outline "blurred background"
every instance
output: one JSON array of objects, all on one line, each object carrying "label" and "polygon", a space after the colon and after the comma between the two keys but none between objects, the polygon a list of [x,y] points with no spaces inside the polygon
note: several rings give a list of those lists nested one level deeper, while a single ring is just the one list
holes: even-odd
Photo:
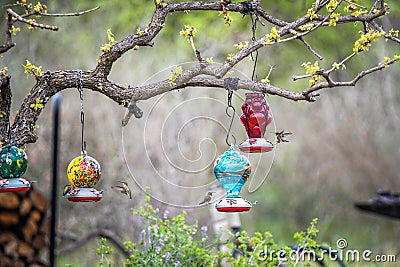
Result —
[{"label": "blurred background", "polygon": [[[270,231],[281,245],[293,243],[292,234],[305,229],[313,218],[319,218],[319,242],[335,245],[338,238],[346,238],[351,249],[370,249],[376,254],[398,254],[400,231],[397,220],[359,211],[354,206],[354,202],[369,200],[379,188],[400,191],[400,150],[397,143],[400,135],[400,119],[399,66],[395,65],[384,71],[375,73],[360,81],[357,86],[322,90],[316,103],[295,102],[272,96],[266,96],[273,115],[273,123],[267,127],[267,137],[275,143],[274,131],[283,130],[294,133],[288,137],[289,143],[278,144],[272,153],[248,156],[252,164],[252,176],[242,190],[241,196],[257,204],[249,212],[241,214],[242,229],[250,231]],[[109,229],[121,240],[137,240],[142,229],[140,222],[131,212],[144,204],[143,188],[150,185],[152,198],[151,203],[162,211],[168,210],[172,216],[186,209],[188,221],[212,229],[209,207],[197,205],[212,185],[218,184],[213,173],[214,160],[228,148],[225,142],[226,132],[230,119],[225,113],[227,94],[226,90],[207,88],[189,88],[172,92],[137,104],[145,111],[142,120],[132,118],[127,127],[120,126],[126,110],[99,93],[84,90],[85,130],[88,153],[101,163],[103,175],[96,188],[105,190],[103,199],[96,203],[72,203],[61,197],[62,187],[67,184],[66,169],[70,161],[80,154],[80,107],[78,90],[73,88],[61,92],[61,114],[60,175],[58,229],[60,233],[58,259],[60,264],[69,263],[75,266],[93,266],[96,258],[94,247],[99,239],[93,239],[78,250],[67,248],[72,243],[65,237],[78,236],[100,229]],[[107,28],[111,29],[117,41],[135,32],[138,27],[145,28],[154,10],[152,1],[101,0],[95,1],[74,0],[45,2],[50,13],[69,13],[100,6],[99,10],[80,17],[60,18],[43,18],[42,22],[61,27],[58,32],[36,30],[31,32],[22,24],[21,31],[14,39],[17,45],[0,59],[0,65],[8,66],[13,93],[13,114],[17,111],[23,99],[35,83],[34,79],[25,75],[22,66],[27,60],[45,70],[90,69],[95,68],[101,45],[107,42]],[[168,78],[176,66],[189,67],[195,58],[191,47],[178,32],[188,23],[199,30],[194,42],[204,57],[212,57],[215,63],[224,61],[228,53],[234,52],[233,44],[252,40],[251,19],[234,13],[231,26],[226,25],[217,12],[172,13],[167,19],[165,28],[156,38],[154,47],[145,47],[127,53],[115,63],[109,79],[120,84],[141,85]],[[260,50],[256,73],[260,80],[266,76],[271,66],[275,66],[269,78],[272,85],[295,91],[301,91],[308,86],[308,80],[293,82],[290,76],[304,74],[303,62],[313,62],[317,60],[300,41],[292,41]],[[51,179],[51,111],[52,105],[48,103],[39,120],[38,142],[26,146],[30,161],[26,177],[38,181],[36,188],[50,197]],[[350,24],[314,31],[306,39],[325,59],[318,64],[325,69],[350,54],[362,25]],[[399,52],[398,46],[382,40],[375,43],[368,53],[361,54],[345,64],[348,70],[337,73],[339,79],[350,79],[361,70],[368,68]],[[290,22],[304,14],[314,1],[263,1],[262,5],[272,15]],[[234,94],[233,103],[237,112],[232,131],[239,143],[247,138],[244,128],[239,121],[240,107],[246,92],[240,91]],[[254,62],[249,58],[238,65],[228,76],[250,79]],[[398,3],[390,0],[391,16],[382,19],[386,29],[397,28],[400,24]],[[133,200],[110,188],[120,180],[126,180],[133,191]],[[269,32],[271,25],[258,25],[257,38]],[[5,4],[15,1],[1,0],[2,14],[5,15]],[[4,20],[0,20],[1,31],[5,30]],[[362,1],[367,7],[374,1]]]}]

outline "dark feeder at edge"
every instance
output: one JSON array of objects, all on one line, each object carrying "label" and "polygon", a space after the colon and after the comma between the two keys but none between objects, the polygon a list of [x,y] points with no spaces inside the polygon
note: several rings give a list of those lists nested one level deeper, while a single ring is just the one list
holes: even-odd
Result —
[{"label": "dark feeder at edge", "polygon": [[9,144],[0,148],[0,174],[1,178],[0,183],[0,193],[4,192],[8,192],[25,191],[29,190],[31,186],[31,182],[21,176],[26,172],[28,164],[28,159],[27,155],[24,150],[15,146],[11,144]]}]

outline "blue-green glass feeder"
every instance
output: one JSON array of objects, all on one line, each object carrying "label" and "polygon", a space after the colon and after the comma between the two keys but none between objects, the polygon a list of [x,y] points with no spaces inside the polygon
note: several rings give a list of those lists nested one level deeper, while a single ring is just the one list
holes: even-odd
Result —
[{"label": "blue-green glass feeder", "polygon": [[9,144],[0,148],[0,192],[6,192],[25,191],[29,190],[31,186],[31,182],[22,177],[26,170],[28,165],[28,159],[27,155],[24,150],[15,146],[11,144]]},{"label": "blue-green glass feeder", "polygon": [[240,154],[232,145],[225,153],[217,158],[214,165],[214,173],[217,179],[222,185],[227,192],[227,196],[216,204],[216,209],[221,212],[239,212],[251,210],[252,204],[240,196],[240,192],[244,184],[250,175],[251,171],[251,166],[249,160],[245,156]]}]

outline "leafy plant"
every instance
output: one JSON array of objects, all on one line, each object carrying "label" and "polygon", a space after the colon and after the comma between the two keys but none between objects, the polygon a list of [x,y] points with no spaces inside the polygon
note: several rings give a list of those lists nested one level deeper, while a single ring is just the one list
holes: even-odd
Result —
[{"label": "leafy plant", "polygon": [[146,205],[133,213],[145,219],[144,229],[141,231],[139,245],[129,241],[124,243],[127,250],[133,254],[126,260],[125,266],[214,266],[218,263],[212,252],[216,252],[216,243],[207,244],[208,239],[206,227],[202,227],[199,234],[198,224],[190,225],[185,222],[186,211],[184,211],[172,218],[168,218],[168,210],[161,217],[158,209],[154,209],[150,203],[150,198],[147,194],[146,199]]},{"label": "leafy plant", "polygon": [[[148,193],[145,200],[146,205],[133,213],[144,219],[144,227],[140,234],[140,239],[138,243],[128,241],[124,243],[126,251],[130,251],[130,256],[125,262],[125,267],[142,266],[174,266],[218,266],[223,262],[233,267],[240,266],[276,266],[283,262],[288,266],[308,265],[311,261],[317,259],[320,248],[315,239],[319,230],[316,227],[317,219],[313,219],[306,231],[294,233],[295,246],[280,246],[274,241],[273,236],[270,232],[261,233],[257,231],[252,237],[245,230],[235,234],[231,233],[225,245],[229,248],[230,252],[218,252],[218,247],[221,243],[218,235],[213,239],[208,239],[206,226],[199,228],[197,224],[191,225],[185,222],[186,212],[184,211],[174,217],[169,218],[169,214],[167,210],[161,215],[159,209],[155,209],[150,203],[150,197]],[[108,257],[113,251],[106,243],[106,239],[102,238],[97,248],[97,255],[101,257],[98,267],[111,266]]]},{"label": "leafy plant", "polygon": [[106,244],[106,238],[101,238],[97,248],[97,256],[100,256],[100,261],[99,259],[98,267],[111,267],[111,264],[108,258],[108,255],[112,254],[113,251],[111,247],[107,245]]}]

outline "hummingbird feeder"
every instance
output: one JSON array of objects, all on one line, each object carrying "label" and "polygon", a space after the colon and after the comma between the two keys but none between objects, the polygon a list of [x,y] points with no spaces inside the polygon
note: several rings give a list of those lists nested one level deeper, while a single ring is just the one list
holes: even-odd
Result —
[{"label": "hummingbird feeder", "polygon": [[272,142],[268,140],[263,138],[266,130],[266,126],[272,121],[272,117],[269,113],[269,107],[264,97],[264,94],[255,92],[253,93],[247,93],[245,102],[241,106],[243,113],[240,118],[241,122],[245,127],[247,134],[249,138],[241,143],[238,148],[243,152],[247,152],[251,153],[258,152],[268,152],[272,150],[273,146]]},{"label": "hummingbird feeder", "polygon": [[[249,160],[245,156],[240,154],[234,147],[236,141],[235,137],[231,135],[233,142],[229,142],[230,133],[235,113],[235,109],[232,105],[232,101],[233,91],[237,90],[239,78],[225,78],[224,82],[224,86],[228,91],[228,97],[226,113],[231,119],[226,138],[226,142],[230,147],[225,153],[217,158],[214,164],[214,173],[217,179],[222,185],[227,192],[227,196],[215,205],[218,212],[237,212],[248,211],[252,206],[252,204],[246,200],[240,197],[240,193],[241,189],[251,173],[251,168]],[[232,110],[232,114],[227,113],[230,108]]]},{"label": "hummingbird feeder", "polygon": [[82,154],[72,160],[68,166],[67,171],[68,180],[72,186],[71,190],[66,194],[66,198],[70,201],[75,202],[84,202],[99,201],[102,197],[102,193],[94,188],[101,176],[101,170],[100,165],[94,158],[89,156],[86,154]]},{"label": "hummingbird feeder", "polygon": [[101,171],[100,164],[94,158],[87,155],[86,148],[86,144],[84,140],[84,122],[83,99],[83,90],[81,72],[77,72],[76,87],[80,93],[81,117],[81,130],[82,151],[80,156],[73,158],[67,168],[67,176],[71,185],[68,191],[65,192],[65,196],[69,201],[76,202],[89,202],[101,200],[103,191],[98,191],[94,187],[100,179],[101,175]]},{"label": "hummingbird feeder", "polygon": [[214,173],[217,179],[222,185],[227,192],[227,196],[216,204],[216,209],[221,212],[239,212],[251,210],[252,205],[250,202],[240,196],[240,192],[244,184],[250,175],[251,171],[250,161],[243,155],[242,155],[232,146],[222,155],[217,158],[214,165]]},{"label": "hummingbird feeder", "polygon": [[28,165],[28,159],[27,155],[24,150],[15,146],[10,143],[10,144],[0,148],[0,192],[6,192],[25,191],[29,190],[31,186],[31,182],[22,177],[26,170]]}]

